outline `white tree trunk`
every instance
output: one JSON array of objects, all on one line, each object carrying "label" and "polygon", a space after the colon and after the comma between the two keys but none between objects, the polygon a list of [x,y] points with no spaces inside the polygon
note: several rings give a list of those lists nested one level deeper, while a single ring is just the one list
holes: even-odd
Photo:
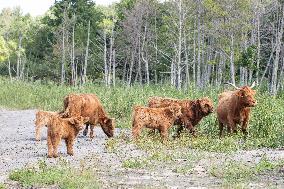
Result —
[{"label": "white tree trunk", "polygon": [[272,72],[270,92],[272,95],[276,95],[277,93],[277,80],[279,63],[280,57],[280,53],[282,42],[283,33],[284,21],[284,3],[282,6],[282,12],[280,26],[278,26],[276,37],[276,43],[275,58],[274,60]]},{"label": "white tree trunk", "polygon": [[234,60],[234,36],[235,35],[231,34],[231,39],[230,54],[230,69],[231,81],[235,86],[235,75]]},{"label": "white tree trunk", "polygon": [[61,62],[62,60],[61,65],[61,85],[63,85],[65,81],[65,29],[63,25],[62,33],[63,31],[62,36],[62,58]]},{"label": "white tree trunk", "polygon": [[88,21],[87,40],[86,48],[85,57],[84,65],[83,74],[83,84],[86,82],[87,78],[87,67],[88,63],[89,47],[90,31],[90,20]]},{"label": "white tree trunk", "polygon": [[105,30],[103,35],[104,41],[104,74],[105,84],[107,87],[108,83],[108,71],[107,56],[107,41],[106,36],[106,32]]}]

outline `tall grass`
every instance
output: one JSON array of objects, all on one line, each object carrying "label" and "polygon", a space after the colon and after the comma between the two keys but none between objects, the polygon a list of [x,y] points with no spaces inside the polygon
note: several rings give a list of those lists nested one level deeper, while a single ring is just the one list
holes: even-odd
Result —
[{"label": "tall grass", "polygon": [[[107,112],[116,119],[117,127],[124,128],[131,128],[131,113],[134,105],[147,105],[147,101],[150,96],[161,96],[177,98],[185,98],[194,99],[207,96],[213,99],[215,105],[217,105],[217,99],[219,91],[213,88],[208,88],[202,91],[198,91],[193,89],[178,91],[170,86],[164,85],[163,86],[157,85],[144,86],[136,85],[131,87],[121,86],[114,88],[110,88],[97,84],[88,84],[83,87],[79,87],[59,86],[53,83],[42,84],[38,82],[31,83],[16,81],[11,82],[4,78],[0,78],[0,107],[15,109],[30,109],[34,108],[46,110],[59,111],[63,109],[63,100],[64,96],[70,93],[95,93],[101,100]],[[235,150],[241,148],[274,147],[280,147],[284,145],[284,99],[281,97],[277,98],[273,98],[267,94],[259,91],[256,97],[258,101],[258,105],[253,108],[251,118],[249,125],[249,139],[245,142],[240,142],[241,137],[237,137],[221,140],[218,139],[218,128],[216,120],[216,115],[212,114],[203,119],[198,126],[198,130],[199,136],[190,146],[195,148],[199,148],[213,151],[221,145]]]}]

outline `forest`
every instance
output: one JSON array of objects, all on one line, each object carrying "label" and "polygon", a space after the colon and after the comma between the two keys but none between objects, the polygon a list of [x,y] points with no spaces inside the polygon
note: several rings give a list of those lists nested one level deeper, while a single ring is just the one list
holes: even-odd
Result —
[{"label": "forest", "polygon": [[87,82],[100,84],[108,86],[123,85],[130,86],[134,84],[148,85],[153,84],[164,84],[171,85],[179,90],[186,90],[190,88],[203,89],[209,86],[218,87],[225,82],[230,82],[237,85],[250,85],[254,80],[261,89],[275,96],[284,89],[283,81],[284,75],[284,47],[283,43],[284,17],[284,5],[283,0],[171,0],[164,1],[152,0],[122,0],[109,6],[101,6],[90,0],[55,0],[54,4],[43,16],[33,17],[28,14],[23,14],[20,8],[3,9],[0,15],[0,74],[14,80],[53,82],[60,85],[82,86]]}]

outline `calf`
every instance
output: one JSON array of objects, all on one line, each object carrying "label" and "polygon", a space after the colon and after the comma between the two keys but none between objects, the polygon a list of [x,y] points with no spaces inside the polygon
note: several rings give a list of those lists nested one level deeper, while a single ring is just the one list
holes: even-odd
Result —
[{"label": "calf", "polygon": [[47,125],[51,117],[51,116],[59,114],[57,112],[43,111],[38,111],[36,112],[35,127],[35,133],[36,133],[35,135],[36,141],[40,141],[41,135],[41,130],[43,126],[47,127]]},{"label": "calf", "polygon": [[220,137],[222,137],[223,129],[224,125],[228,126],[227,127],[228,133],[231,133],[232,129],[235,134],[237,132],[237,128],[236,125],[239,124],[241,125],[241,128],[245,138],[246,138],[247,134],[247,128],[249,120],[251,108],[252,107],[256,106],[257,102],[254,97],[256,92],[252,89],[255,85],[255,83],[252,84],[252,86],[244,86],[240,88],[230,83],[226,83],[232,85],[236,90],[232,91],[228,91],[224,92],[219,95],[219,100],[217,108],[217,116],[219,124]]},{"label": "calf", "polygon": [[54,157],[54,158],[58,157],[58,146],[62,139],[64,139],[67,147],[67,154],[69,155],[73,155],[73,147],[74,141],[77,136],[79,132],[79,131],[83,129],[85,123],[89,121],[89,120],[90,119],[81,117],[73,118],[75,117],[69,118],[61,118],[57,115],[53,115],[48,123],[47,138],[48,152],[48,156],[49,158]]},{"label": "calf", "polygon": [[167,107],[173,105],[180,105],[182,114],[176,119],[174,124],[179,125],[178,132],[178,137],[185,126],[192,134],[194,137],[195,135],[195,129],[194,127],[200,122],[202,118],[208,115],[213,112],[214,108],[213,103],[213,101],[207,97],[199,99],[193,100],[182,100],[170,98],[154,97],[150,97],[148,102],[148,106],[157,108],[160,107]]},{"label": "calf", "polygon": [[169,107],[161,108],[153,108],[138,106],[135,107],[133,112],[132,123],[132,132],[133,136],[135,139],[139,137],[141,129],[144,127],[154,129],[158,129],[164,141],[165,140],[166,140],[168,136],[168,130],[173,124],[177,117],[181,115],[181,107],[179,106],[174,105]]}]

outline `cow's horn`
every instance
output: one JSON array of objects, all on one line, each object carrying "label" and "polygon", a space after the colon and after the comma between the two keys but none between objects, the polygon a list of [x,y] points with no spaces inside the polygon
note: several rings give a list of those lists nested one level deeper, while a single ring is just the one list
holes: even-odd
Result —
[{"label": "cow's horn", "polygon": [[240,89],[238,86],[237,88],[234,84],[227,82],[225,84],[231,85],[232,86],[236,89]]},{"label": "cow's horn", "polygon": [[256,85],[255,81],[254,81],[251,86],[251,88],[254,88]]}]

